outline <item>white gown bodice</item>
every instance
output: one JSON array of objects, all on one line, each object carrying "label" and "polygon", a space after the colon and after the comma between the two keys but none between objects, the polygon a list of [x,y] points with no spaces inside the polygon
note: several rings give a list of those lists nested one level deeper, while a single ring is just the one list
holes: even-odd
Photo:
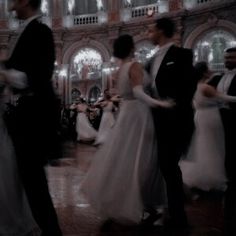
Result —
[{"label": "white gown bodice", "polygon": [[125,222],[140,223],[145,205],[163,205],[166,199],[165,194],[164,183],[158,168],[157,157],[157,149],[156,138],[154,130],[154,125],[150,108],[143,102],[134,97],[129,77],[129,69],[132,63],[131,61],[122,65],[119,72],[118,81],[118,89],[119,95],[123,98],[115,124],[110,131],[105,141],[94,157],[90,168],[81,186],[81,190],[90,204],[97,210],[101,217],[110,218],[119,222]]},{"label": "white gown bodice", "polygon": [[104,112],[112,112],[113,106],[113,102],[109,101],[105,107],[103,109]]},{"label": "white gown bodice", "polygon": [[205,191],[214,190],[219,190],[224,191],[226,187],[226,182],[227,180],[225,172],[224,163],[225,148],[224,145],[224,131],[222,122],[219,110],[221,103],[214,98],[203,96],[201,88],[201,84],[199,84],[196,91],[194,98],[195,116],[194,115],[195,127],[195,132],[194,132],[187,156],[187,160],[181,162],[180,164],[184,183],[188,186],[198,188]]},{"label": "white gown bodice", "polygon": [[198,84],[197,89],[194,96],[193,101],[194,107],[197,111],[197,109],[212,108],[218,108],[220,105],[219,100],[218,100],[213,97],[207,97],[202,94],[201,88],[202,84]]},{"label": "white gown bodice", "polygon": [[[128,62],[122,65],[122,67],[120,68],[118,80],[118,92],[123,99],[125,100],[129,100],[136,99],[134,96],[130,82],[129,75],[129,70],[131,66],[134,62],[132,61],[133,62]],[[150,84],[150,78],[146,72],[147,71],[144,71],[143,84],[143,85],[145,92]]]},{"label": "white gown bodice", "polygon": [[[5,96],[4,91],[5,89],[3,85],[0,85],[0,147],[0,197],[0,235],[8,236],[12,235],[21,236],[29,235],[30,232],[37,228],[37,226],[33,218],[23,187],[18,174],[18,170],[14,148],[12,142],[10,138],[3,118],[3,114],[5,109]],[[35,236],[40,235],[40,232],[36,233],[35,231]]]}]

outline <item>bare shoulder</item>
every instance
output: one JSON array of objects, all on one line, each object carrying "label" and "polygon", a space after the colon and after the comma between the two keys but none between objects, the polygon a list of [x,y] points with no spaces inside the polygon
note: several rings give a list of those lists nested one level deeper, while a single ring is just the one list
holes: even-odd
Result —
[{"label": "bare shoulder", "polygon": [[203,95],[207,97],[212,97],[216,95],[216,89],[212,86],[205,83],[203,83],[198,86],[198,87]]},{"label": "bare shoulder", "polygon": [[130,73],[135,73],[140,72],[141,69],[142,71],[143,67],[139,62],[133,62],[131,66],[130,67],[130,71],[129,69]]},{"label": "bare shoulder", "polygon": [[129,70],[129,77],[131,81],[131,84],[134,86],[142,83],[143,77],[143,68],[141,64],[137,62],[133,62]]}]

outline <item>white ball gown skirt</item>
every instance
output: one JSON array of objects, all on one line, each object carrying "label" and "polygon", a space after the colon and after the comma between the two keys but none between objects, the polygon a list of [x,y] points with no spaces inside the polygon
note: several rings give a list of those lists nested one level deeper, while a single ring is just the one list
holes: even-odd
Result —
[{"label": "white ball gown skirt", "polygon": [[[151,113],[148,107],[144,104],[135,99],[133,100],[127,100],[122,103],[118,117],[115,125],[111,131],[103,146],[98,150],[94,157],[89,170],[84,180],[81,185],[81,191],[90,204],[97,210],[101,217],[105,219],[109,218],[124,223],[139,223],[143,213],[145,199],[149,199],[149,195],[154,194],[150,182],[161,183],[155,187],[155,192],[159,193],[161,205],[164,201],[163,197],[164,186],[162,181],[151,180],[150,174],[154,172],[158,172],[157,164],[156,145],[156,141],[153,122]],[[158,174],[156,176],[161,177]]]},{"label": "white ball gown skirt", "polygon": [[217,190],[224,191],[226,188],[226,184],[227,180],[225,171],[224,160],[225,151],[224,144],[224,132],[222,123],[219,111],[217,107],[205,107],[207,108],[197,109],[195,115],[195,123],[196,127],[186,160],[180,162],[184,183],[190,187],[194,187],[206,191],[213,190]]},{"label": "white ball gown skirt", "polygon": [[32,216],[31,211],[22,186],[20,180],[16,163],[16,159],[12,143],[7,132],[5,124],[0,113],[0,150],[0,235],[5,236],[13,236],[40,235],[39,230]]},{"label": "white ball gown skirt", "polygon": [[87,115],[83,112],[78,112],[76,120],[76,125],[77,137],[77,141],[91,141],[95,139],[97,135],[97,132],[92,126],[88,119]]},{"label": "white ball gown skirt", "polygon": [[112,111],[104,111],[102,117],[99,128],[97,136],[95,142],[95,144],[103,144],[108,136],[111,130],[115,123],[114,115],[113,115]]}]

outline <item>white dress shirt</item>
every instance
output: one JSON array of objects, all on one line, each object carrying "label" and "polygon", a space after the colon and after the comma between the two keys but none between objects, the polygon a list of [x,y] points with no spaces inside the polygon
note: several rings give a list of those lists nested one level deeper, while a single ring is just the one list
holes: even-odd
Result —
[{"label": "white dress shirt", "polygon": [[156,76],[157,74],[164,57],[169,49],[174,43],[172,42],[170,42],[159,48],[154,55],[153,64],[152,62],[150,73],[152,81],[152,89],[153,95],[154,97],[158,97],[158,94],[155,83]]},{"label": "white dress shirt", "polygon": [[[27,76],[24,72],[13,69],[8,69],[10,70],[3,70],[4,74],[9,82],[13,87],[21,88],[25,88],[27,85]],[[12,46],[9,52],[9,57],[11,56],[18,41],[23,32],[28,24],[35,19],[36,19],[42,16],[38,14],[37,14],[25,20],[23,24],[21,25],[19,29],[17,38],[16,38],[15,42]]]},{"label": "white dress shirt", "polygon": [[236,74],[236,67],[235,69],[226,71],[225,73],[218,84],[217,89],[218,91],[224,93],[222,94],[227,94],[231,83],[232,81],[232,80]]},{"label": "white dress shirt", "polygon": [[[221,79],[217,86],[217,91],[218,91],[224,94],[227,94],[230,86],[233,79],[236,74],[236,67],[235,69],[226,71],[222,78]],[[228,103],[222,102],[220,107],[223,108],[228,108],[229,110],[229,106]]]}]

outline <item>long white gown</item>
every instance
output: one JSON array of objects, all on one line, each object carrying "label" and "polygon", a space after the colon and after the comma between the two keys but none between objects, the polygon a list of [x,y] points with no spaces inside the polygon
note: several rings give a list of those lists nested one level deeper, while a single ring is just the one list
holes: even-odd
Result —
[{"label": "long white gown", "polygon": [[97,136],[95,142],[95,144],[103,144],[107,137],[108,137],[109,133],[110,132],[112,128],[115,123],[115,119],[112,111],[113,107],[113,102],[111,101],[109,101],[107,105],[103,108],[103,112],[102,117],[99,128]]},{"label": "long white gown", "polygon": [[87,116],[86,112],[87,106],[82,104],[77,106],[79,107],[78,113],[76,119],[76,127],[77,137],[77,141],[90,141],[95,140],[96,136],[97,136],[97,132],[92,126]]},{"label": "long white gown", "polygon": [[194,98],[195,110],[195,130],[186,160],[180,162],[180,166],[182,171],[183,179],[184,183],[188,186],[197,188],[205,191],[214,190],[219,190],[224,191],[226,188],[226,182],[227,180],[225,172],[224,163],[225,150],[224,143],[224,130],[219,111],[219,103],[216,99],[212,98],[206,97],[201,93],[201,84],[199,84]]},{"label": "long white gown", "polygon": [[[158,204],[163,204],[164,183],[161,178],[157,163],[157,157],[156,153],[157,149],[156,140],[152,115],[149,107],[145,104],[134,97],[128,76],[131,62],[124,64],[121,68],[118,83],[118,89],[119,93],[123,99],[115,125],[109,134],[109,137],[103,145],[97,152],[91,164],[91,166],[84,180],[81,185],[81,191],[90,204],[97,210],[101,217],[105,219],[110,218],[119,222],[126,223],[139,223],[141,219],[144,208],[144,203],[151,198],[155,198],[155,200],[159,200]],[[154,189],[158,195],[154,196]],[[157,182],[158,184],[153,187]]]},{"label": "long white gown", "polygon": [[16,159],[14,150],[13,145],[7,131],[6,126],[4,122],[3,115],[4,109],[3,88],[0,84],[0,150],[0,236],[19,236],[40,235],[39,230],[34,220],[22,185],[18,173],[18,169],[16,163]]}]

